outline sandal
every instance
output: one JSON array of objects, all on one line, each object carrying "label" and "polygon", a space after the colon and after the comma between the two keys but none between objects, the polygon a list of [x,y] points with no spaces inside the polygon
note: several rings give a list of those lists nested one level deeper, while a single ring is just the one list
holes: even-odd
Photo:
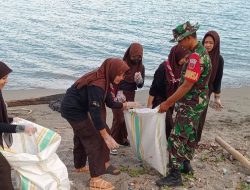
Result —
[{"label": "sandal", "polygon": [[119,169],[118,169],[112,165],[110,164],[108,168],[107,167],[105,173],[108,174],[115,175],[119,175],[121,173]]},{"label": "sandal", "polygon": [[80,168],[76,168],[72,171],[74,172],[79,173],[89,173],[89,166],[85,166]]},{"label": "sandal", "polygon": [[111,182],[108,182],[100,178],[101,179],[94,180],[96,181],[90,180],[90,190],[113,190],[115,188],[112,184]]}]

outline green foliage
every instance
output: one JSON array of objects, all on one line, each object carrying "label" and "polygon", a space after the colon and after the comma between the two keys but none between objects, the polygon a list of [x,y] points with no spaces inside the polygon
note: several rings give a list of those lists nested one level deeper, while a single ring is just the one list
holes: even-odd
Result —
[{"label": "green foliage", "polygon": [[236,190],[250,190],[250,184],[248,184],[245,182],[242,181],[238,183]]},{"label": "green foliage", "polygon": [[149,171],[145,168],[142,167],[138,168],[134,168],[122,167],[119,169],[123,172],[129,173],[127,174],[132,177],[137,177],[141,175],[149,173]]}]

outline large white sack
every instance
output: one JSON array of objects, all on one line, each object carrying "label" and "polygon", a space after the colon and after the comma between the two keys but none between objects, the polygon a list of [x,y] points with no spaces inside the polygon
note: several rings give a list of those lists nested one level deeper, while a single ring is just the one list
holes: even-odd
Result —
[{"label": "large white sack", "polygon": [[23,133],[19,133],[13,134],[13,145],[9,148],[5,147],[1,152],[8,161],[13,169],[16,171],[16,178],[18,189],[23,190],[69,190],[70,186],[67,169],[63,162],[59,158],[56,153],[56,151],[60,144],[62,138],[58,134],[51,130],[29,121],[19,118],[14,118],[16,124],[28,124],[33,126],[37,128],[37,132],[31,136]]},{"label": "large white sack", "polygon": [[166,175],[168,158],[167,145],[165,124],[165,120],[166,114],[164,113],[158,113],[158,108],[155,109],[144,108],[140,109],[131,109],[128,111],[124,111],[124,115],[128,134],[128,138],[131,146],[134,152],[138,159],[146,161],[147,163],[158,171],[164,176]]}]

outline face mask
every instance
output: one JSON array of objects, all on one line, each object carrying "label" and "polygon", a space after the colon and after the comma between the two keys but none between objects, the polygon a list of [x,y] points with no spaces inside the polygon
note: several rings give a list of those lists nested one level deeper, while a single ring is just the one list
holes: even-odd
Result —
[{"label": "face mask", "polygon": [[132,64],[139,64],[141,60],[139,59],[133,59],[135,60],[131,60]]}]

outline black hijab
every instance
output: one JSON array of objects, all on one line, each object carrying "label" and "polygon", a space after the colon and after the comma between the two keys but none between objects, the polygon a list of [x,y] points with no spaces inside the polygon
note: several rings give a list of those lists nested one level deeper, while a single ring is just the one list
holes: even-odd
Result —
[{"label": "black hijab", "polygon": [[[9,121],[6,106],[2,95],[2,91],[0,89],[0,123],[7,123],[8,125]],[[8,147],[10,147],[13,141],[11,133],[0,133],[0,146],[3,146],[3,139]],[[1,79],[5,76],[9,74],[9,73],[13,71],[4,63],[0,61],[0,79]]]}]

